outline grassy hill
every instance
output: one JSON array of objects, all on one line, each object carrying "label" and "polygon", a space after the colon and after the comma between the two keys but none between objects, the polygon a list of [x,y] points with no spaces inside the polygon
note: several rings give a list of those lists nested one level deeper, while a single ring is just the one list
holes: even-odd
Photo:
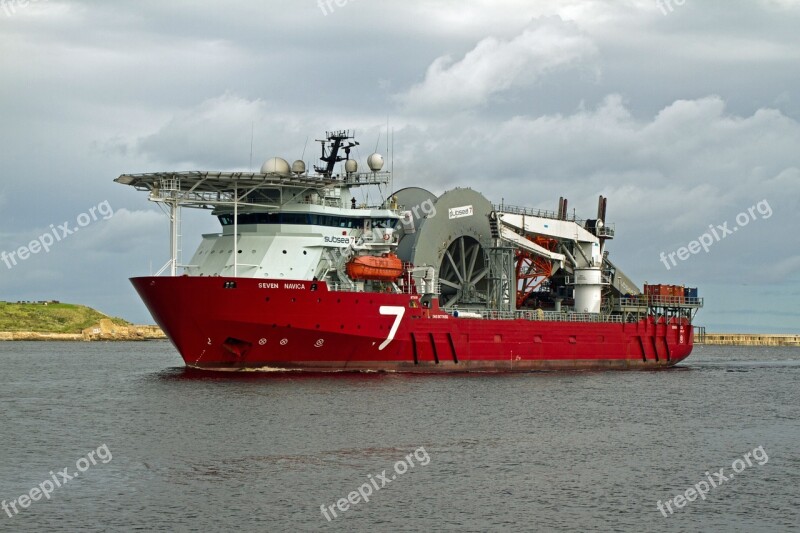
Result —
[{"label": "grassy hill", "polygon": [[95,325],[102,319],[108,318],[117,325],[129,325],[128,321],[118,318],[110,317],[86,306],[58,303],[12,303],[0,302],[0,332],[30,332],[53,333],[80,333],[84,329]]}]

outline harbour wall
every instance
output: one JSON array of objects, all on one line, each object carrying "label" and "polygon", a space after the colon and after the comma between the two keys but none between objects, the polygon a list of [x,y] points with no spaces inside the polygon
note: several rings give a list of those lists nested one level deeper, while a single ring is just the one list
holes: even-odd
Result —
[{"label": "harbour wall", "polygon": [[800,335],[764,334],[745,334],[723,333],[706,333],[702,335],[696,335],[695,340],[695,344],[700,345],[724,345],[747,346],[796,346],[800,347]]}]

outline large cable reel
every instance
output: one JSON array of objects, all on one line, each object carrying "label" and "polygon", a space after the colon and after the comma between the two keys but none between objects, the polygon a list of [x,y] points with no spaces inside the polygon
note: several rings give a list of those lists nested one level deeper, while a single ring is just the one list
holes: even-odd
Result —
[{"label": "large cable reel", "polygon": [[[462,305],[472,305],[485,306],[487,302],[488,270],[486,251],[493,246],[489,216],[493,209],[492,204],[483,195],[469,188],[458,188],[447,192],[434,201],[433,209],[427,209],[423,220],[417,221],[416,232],[404,236],[398,247],[398,254],[403,260],[411,262],[416,266],[434,266],[441,285],[441,304],[445,306]],[[420,201],[430,200],[436,197],[422,189],[404,189],[396,193],[401,209],[409,210]]]},{"label": "large cable reel", "polygon": [[437,196],[427,190],[416,187],[410,187],[399,190],[390,196],[390,203],[395,204],[404,216],[403,224],[404,230],[401,234],[396,253],[404,262],[413,262],[413,254],[419,232],[429,216],[436,213],[435,204],[437,200]]}]

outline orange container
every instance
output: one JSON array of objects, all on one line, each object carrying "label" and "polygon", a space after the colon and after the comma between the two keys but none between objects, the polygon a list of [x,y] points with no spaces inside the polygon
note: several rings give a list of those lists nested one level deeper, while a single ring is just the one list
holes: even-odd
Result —
[{"label": "orange container", "polygon": [[671,286],[658,284],[659,285],[645,285],[644,287],[646,295],[651,296],[672,296],[672,291]]},{"label": "orange container", "polygon": [[684,295],[685,289],[681,286],[656,284],[658,285],[644,285],[644,293],[646,296],[662,298],[662,302],[677,303],[681,303],[685,300]]},{"label": "orange container", "polygon": [[685,300],[685,290],[683,286],[673,286],[673,296],[677,299],[677,303],[683,303]]}]

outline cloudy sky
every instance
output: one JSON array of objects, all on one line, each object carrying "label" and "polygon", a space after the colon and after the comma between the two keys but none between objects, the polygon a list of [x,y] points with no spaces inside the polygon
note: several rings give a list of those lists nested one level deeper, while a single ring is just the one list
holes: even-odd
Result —
[{"label": "cloudy sky", "polygon": [[[12,253],[44,233],[56,231],[61,240],[15,264],[0,263],[0,300],[56,299],[86,304],[136,322],[152,322],[126,278],[159,269],[168,258],[167,218],[142,194],[111,181],[122,173],[168,170],[248,170],[252,131],[255,165],[276,154],[290,160],[301,157],[305,143],[332,129],[354,128],[364,146],[376,143],[388,120],[395,133],[395,186],[425,186],[437,194],[457,186],[470,186],[496,201],[555,209],[560,195],[581,215],[594,215],[598,194],[609,196],[608,220],[616,225],[617,237],[609,246],[613,260],[635,280],[698,286],[707,303],[698,320],[711,331],[799,332],[800,323],[800,79],[800,0],[582,0],[411,0],[265,1],[194,1],[4,0],[0,5],[0,250]],[[187,256],[198,245],[200,233],[217,231],[217,223],[205,212],[186,217],[183,247]],[[676,252],[712,228],[721,239],[682,261]],[[58,225],[84,223],[79,232],[61,236]]]}]

